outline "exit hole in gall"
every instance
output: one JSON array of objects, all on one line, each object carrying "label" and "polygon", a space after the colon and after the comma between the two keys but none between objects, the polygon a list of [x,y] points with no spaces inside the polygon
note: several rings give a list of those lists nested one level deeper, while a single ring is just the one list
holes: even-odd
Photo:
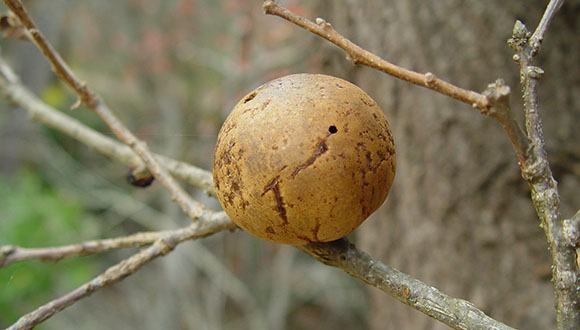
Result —
[{"label": "exit hole in gall", "polygon": [[328,130],[329,130],[329,133],[333,134],[337,133],[338,130],[336,126],[332,125],[333,126],[330,126]]}]

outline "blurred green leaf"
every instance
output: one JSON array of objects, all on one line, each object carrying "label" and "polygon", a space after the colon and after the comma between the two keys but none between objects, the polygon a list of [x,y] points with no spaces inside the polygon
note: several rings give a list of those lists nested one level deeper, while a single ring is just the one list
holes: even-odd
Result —
[{"label": "blurred green leaf", "polygon": [[[0,182],[9,183],[0,185],[0,245],[18,245],[24,247],[45,247],[79,242],[83,236],[83,221],[87,221],[82,205],[76,197],[54,188],[47,187],[37,173],[24,171],[12,179],[0,178]],[[19,317],[89,279],[94,272],[92,263],[86,259],[75,258],[54,263],[45,263],[35,260],[16,263],[0,269],[0,328],[13,322]]]}]

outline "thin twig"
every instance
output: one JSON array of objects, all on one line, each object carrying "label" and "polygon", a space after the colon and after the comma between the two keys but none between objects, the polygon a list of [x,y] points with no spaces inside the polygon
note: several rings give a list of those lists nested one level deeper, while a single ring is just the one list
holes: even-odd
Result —
[{"label": "thin twig", "polygon": [[533,65],[534,57],[538,54],[543,36],[552,18],[563,2],[558,0],[552,0],[548,5],[544,14],[536,30],[533,34],[529,32],[525,25],[519,20],[515,23],[512,36],[508,43],[515,51],[514,60],[520,65],[520,78],[523,90],[523,95],[526,130],[531,146],[527,161],[521,163],[522,176],[529,182],[531,190],[531,198],[548,242],[553,261],[552,274],[556,296],[556,304],[557,322],[560,329],[580,329],[580,270],[578,265],[576,248],[571,240],[574,230],[566,226],[574,223],[574,221],[564,221],[561,216],[560,209],[560,199],[556,181],[553,177],[544,143],[542,121],[539,114],[538,90],[538,82],[543,73],[542,69]]},{"label": "thin twig", "polygon": [[66,258],[82,256],[106,252],[115,249],[146,246],[151,244],[168,232],[143,232],[123,237],[99,240],[87,241],[77,244],[56,247],[36,248],[25,248],[17,246],[4,246],[0,247],[0,268],[5,267],[13,263],[29,260],[40,260],[46,262],[55,262]]},{"label": "thin twig", "polygon": [[540,50],[541,44],[544,38],[544,35],[552,19],[560,8],[564,2],[564,0],[551,0],[548,5],[536,29],[530,39],[530,45],[532,49],[532,55],[535,56]]},{"label": "thin twig", "polygon": [[7,329],[12,330],[30,329],[83,298],[84,298],[103,288],[110,286],[122,280],[137,271],[146,264],[161,256],[165,255],[175,248],[175,246],[184,241],[204,237],[220,231],[234,229],[235,226],[227,216],[221,212],[211,216],[205,215],[196,222],[185,228],[165,233],[156,239],[153,244],[132,256],[109,268],[102,274],[83,285],[59,298],[52,301],[23,316],[14,324]]},{"label": "thin twig", "polygon": [[320,18],[316,18],[316,23],[292,12],[274,1],[264,1],[263,5],[263,9],[266,14],[278,16],[311,32],[318,35],[334,44],[342,49],[347,53],[348,57],[353,63],[365,65],[411,83],[433,90],[468,104],[483,111],[487,111],[490,105],[486,97],[476,92],[463,89],[438,78],[432,73],[421,74],[401,67],[393,64],[358,46],[340,34],[332,28],[331,24]]},{"label": "thin twig", "polygon": [[[195,223],[188,227],[175,230],[160,231],[154,232],[144,232],[122,237],[108,239],[87,241],[77,244],[63,246],[42,248],[24,248],[17,246],[4,246],[0,247],[0,268],[5,267],[13,263],[28,260],[40,260],[46,262],[55,262],[67,258],[82,256],[106,252],[115,249],[147,246],[164,237],[171,236],[176,236],[181,237],[185,233],[189,233],[199,229],[200,225]],[[227,215],[223,212],[217,212],[210,217],[215,221],[209,229],[203,231],[208,235],[227,229],[233,231],[236,227],[234,223],[228,220]]]},{"label": "thin twig", "polygon": [[[30,118],[62,132],[74,138],[108,157],[134,168],[142,167],[142,160],[127,146],[103,134],[96,131],[64,113],[49,106],[21,84],[18,77],[0,55],[0,86],[5,97],[27,111]],[[154,154],[158,161],[177,179],[202,189],[212,196],[215,196],[212,177],[210,172],[187,163],[178,161],[158,154]]]},{"label": "thin twig", "polygon": [[516,152],[520,164],[524,164],[527,162],[530,148],[530,143],[514,116],[509,102],[509,98],[511,93],[510,89],[503,80],[499,79],[495,83],[489,84],[484,93],[490,102],[491,106],[489,110],[486,114],[487,115],[498,120],[504,129],[510,140]]},{"label": "thin twig", "polygon": [[50,63],[53,70],[62,81],[74,91],[85,106],[95,112],[110,128],[117,138],[127,145],[140,157],[151,173],[169,192],[172,199],[179,204],[188,217],[194,220],[202,216],[207,211],[204,205],[192,199],[164,168],[160,165],[144,142],[139,140],[114,114],[97,94],[90,90],[85,82],[80,81],[36,26],[34,22],[20,0],[3,0],[6,5],[20,20],[32,36],[32,40]]},{"label": "thin twig", "polygon": [[370,285],[376,287],[392,296],[403,303],[445,324],[454,329],[512,329],[512,328],[488,316],[468,301],[448,296],[436,289],[416,279],[389,266],[359,250],[345,239],[328,243],[312,243],[299,248],[325,264],[339,268]]}]

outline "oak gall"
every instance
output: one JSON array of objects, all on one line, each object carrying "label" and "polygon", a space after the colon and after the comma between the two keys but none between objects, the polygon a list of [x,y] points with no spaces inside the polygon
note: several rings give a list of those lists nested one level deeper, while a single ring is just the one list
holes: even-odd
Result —
[{"label": "oak gall", "polygon": [[259,87],[240,100],[224,123],[219,133],[214,155],[213,172],[214,183],[218,198],[225,211],[238,226],[257,237],[273,242],[296,245],[337,240],[349,234],[383,203],[387,196],[394,178],[396,165],[394,144],[389,124],[379,106],[360,88],[339,78],[317,74],[295,74],[273,80]]}]

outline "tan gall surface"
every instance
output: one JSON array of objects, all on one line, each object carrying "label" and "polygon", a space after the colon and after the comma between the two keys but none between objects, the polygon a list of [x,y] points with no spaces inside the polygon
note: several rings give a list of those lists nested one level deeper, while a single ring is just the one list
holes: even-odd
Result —
[{"label": "tan gall surface", "polygon": [[238,103],[221,128],[215,149],[213,169],[214,183],[220,203],[235,223],[248,232],[262,239],[279,243],[297,245],[313,242],[333,241],[349,234],[385,201],[394,178],[396,165],[394,144],[388,122],[378,105],[360,88],[339,78],[316,74],[296,74],[270,81],[247,95]]}]

